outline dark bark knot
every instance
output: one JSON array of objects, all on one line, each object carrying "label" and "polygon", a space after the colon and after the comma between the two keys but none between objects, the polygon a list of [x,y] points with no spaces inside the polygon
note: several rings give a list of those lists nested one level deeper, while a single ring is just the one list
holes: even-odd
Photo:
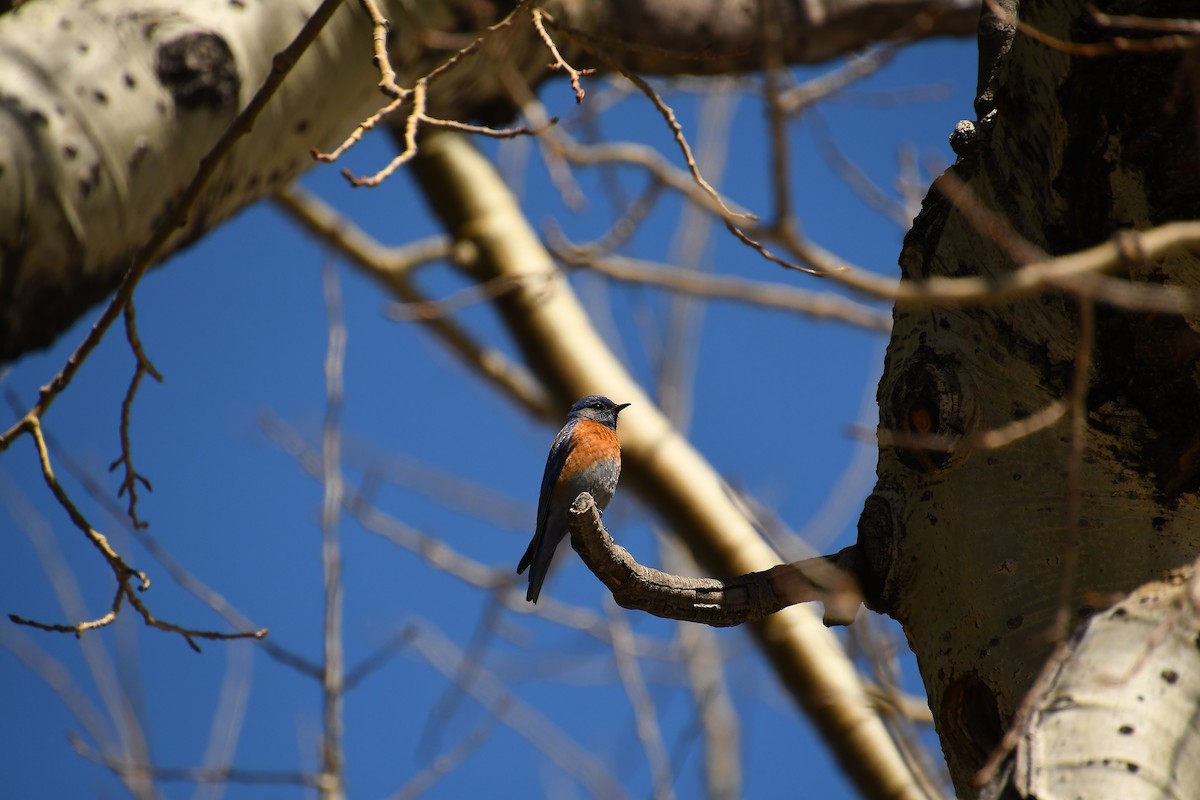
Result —
[{"label": "dark bark knot", "polygon": [[939,728],[948,744],[948,749],[966,760],[965,766],[972,770],[978,770],[992,751],[999,743],[1004,731],[994,692],[976,673],[970,672],[953,678],[947,686],[938,710]]},{"label": "dark bark knot", "polygon": [[898,569],[898,553],[903,531],[896,518],[886,492],[878,489],[865,500],[858,524],[858,551],[862,559],[861,568],[858,575],[866,605],[874,611],[898,618],[897,600],[905,595],[907,580],[911,579],[911,570]]},{"label": "dark bark knot", "polygon": [[930,473],[943,469],[953,456],[955,446],[972,424],[974,416],[974,395],[955,357],[938,353],[927,347],[921,347],[912,357],[892,385],[888,400],[881,406],[881,420],[885,429],[896,435],[895,447],[897,455],[903,464],[922,473]]},{"label": "dark bark knot", "polygon": [[229,47],[222,37],[210,32],[192,32],[166,42],[159,46],[156,54],[155,71],[160,82],[171,94],[178,108],[191,111],[206,109],[218,114],[231,113],[237,106],[240,87],[240,80],[235,60]]}]

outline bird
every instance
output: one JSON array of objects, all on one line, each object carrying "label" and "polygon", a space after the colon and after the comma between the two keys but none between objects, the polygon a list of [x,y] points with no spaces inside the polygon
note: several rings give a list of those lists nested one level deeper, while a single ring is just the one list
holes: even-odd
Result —
[{"label": "bird", "polygon": [[536,603],[549,570],[556,548],[568,531],[569,511],[576,497],[584,491],[591,494],[597,508],[603,512],[613,497],[621,469],[620,443],[616,433],[618,414],[631,404],[617,404],[603,395],[588,395],[577,401],[571,408],[564,426],[555,437],[547,459],[541,485],[535,533],[517,568],[518,575],[529,569],[529,584],[526,601]]}]

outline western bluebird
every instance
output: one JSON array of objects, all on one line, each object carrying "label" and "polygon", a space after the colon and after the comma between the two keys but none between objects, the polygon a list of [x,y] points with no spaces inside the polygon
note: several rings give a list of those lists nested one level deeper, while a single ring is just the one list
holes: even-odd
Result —
[{"label": "western bluebird", "polygon": [[576,497],[585,490],[591,494],[598,509],[603,511],[612,499],[621,470],[620,445],[616,430],[618,413],[630,404],[615,404],[605,396],[589,395],[576,402],[570,410],[567,422],[555,438],[548,456],[542,481],[535,534],[517,568],[518,575],[530,567],[527,600],[536,603],[558,544],[567,533],[569,511]]}]

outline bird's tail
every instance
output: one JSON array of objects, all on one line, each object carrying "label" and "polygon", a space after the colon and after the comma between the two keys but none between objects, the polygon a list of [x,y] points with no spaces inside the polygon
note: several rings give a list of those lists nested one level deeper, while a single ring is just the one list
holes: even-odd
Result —
[{"label": "bird's tail", "polygon": [[529,575],[529,586],[526,597],[527,601],[536,603],[540,594],[541,589],[548,572],[548,564],[541,564],[535,563],[535,553],[539,537],[535,536],[522,557],[516,570],[517,574],[521,574],[531,567]]}]

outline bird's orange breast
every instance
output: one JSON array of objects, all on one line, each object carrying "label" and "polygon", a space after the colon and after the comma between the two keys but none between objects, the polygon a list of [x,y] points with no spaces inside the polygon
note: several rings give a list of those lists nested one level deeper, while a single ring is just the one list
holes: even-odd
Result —
[{"label": "bird's orange breast", "polygon": [[569,477],[587,471],[599,461],[612,460],[620,465],[620,448],[619,439],[615,431],[604,425],[591,420],[581,420],[577,423],[573,436],[572,446],[564,465],[562,472],[563,477]]}]

